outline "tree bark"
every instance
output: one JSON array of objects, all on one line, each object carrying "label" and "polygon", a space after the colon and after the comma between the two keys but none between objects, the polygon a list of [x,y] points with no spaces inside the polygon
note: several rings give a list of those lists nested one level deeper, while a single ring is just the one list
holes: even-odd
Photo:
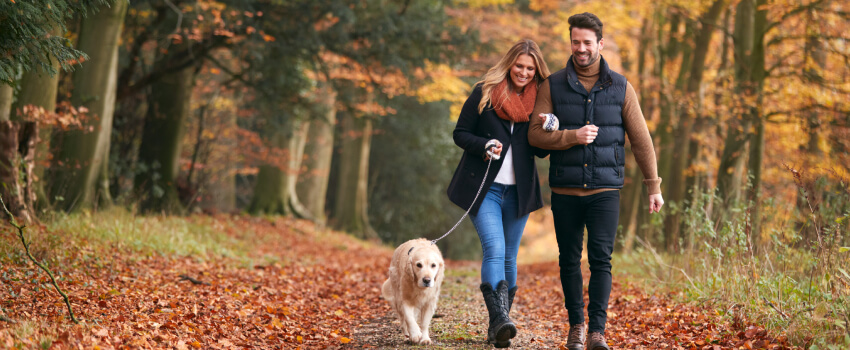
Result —
[{"label": "tree bark", "polygon": [[333,133],[336,122],[336,110],[334,106],[336,102],[336,93],[328,85],[320,89],[322,99],[318,103],[325,107],[324,114],[321,118],[314,118],[310,123],[303,159],[304,173],[298,179],[296,191],[306,209],[318,223],[322,224],[326,222],[325,206],[333,151],[334,137]]},{"label": "tree bark", "polygon": [[19,167],[20,159],[18,153],[18,138],[19,124],[8,120],[0,120],[0,195],[6,203],[12,215],[26,223],[32,223],[33,218],[25,200],[25,191],[19,179]]},{"label": "tree bark", "polygon": [[165,76],[153,84],[149,98],[149,105],[142,134],[142,141],[139,149],[138,166],[142,168],[137,173],[134,182],[135,191],[141,195],[140,209],[143,213],[152,212],[179,213],[183,211],[183,206],[179,199],[176,186],[184,127],[184,122],[190,111],[193,81],[195,73],[194,67],[189,67],[171,75]]},{"label": "tree bark", "polygon": [[343,113],[339,121],[341,130],[341,151],[339,165],[338,182],[335,187],[336,193],[334,209],[331,214],[330,222],[334,228],[348,232],[360,238],[378,238],[377,234],[371,227],[367,214],[368,167],[372,133],[372,121],[367,117],[357,117],[350,113]]},{"label": "tree bark", "polygon": [[641,199],[645,198],[643,188],[644,186],[642,182],[643,178],[642,172],[638,171],[634,171],[631,177],[633,180],[631,186],[627,191],[628,191],[625,202],[629,209],[624,216],[626,219],[624,227],[625,227],[625,237],[623,245],[623,251],[626,255],[633,249],[634,243],[638,228],[639,217],[641,210]]},{"label": "tree bark", "polygon": [[[663,45],[664,41],[663,35],[665,27],[665,18],[660,10],[656,10],[655,19],[657,30],[657,45],[655,73],[660,84],[658,88],[662,91],[659,97],[659,123],[655,131],[654,136],[658,150],[658,175],[663,179],[667,179],[669,175],[672,157],[675,150],[672,143],[674,122],[673,118],[674,112],[673,98],[669,95],[669,91],[673,90],[669,85],[665,73],[666,62],[675,60],[679,52],[679,42],[677,38],[680,16],[673,15],[666,46]],[[662,184],[665,193],[669,185],[665,180]],[[667,235],[665,231],[665,240]]]},{"label": "tree bark", "polygon": [[[742,186],[743,178],[736,169],[741,167],[745,158],[745,147],[751,136],[751,130],[755,115],[754,109],[750,106],[741,106],[743,112],[729,122],[717,176],[717,189],[723,205],[719,206],[715,213],[717,219],[726,215],[719,207],[727,207],[739,198]],[[736,7],[734,32],[736,57],[735,64],[735,79],[736,87],[735,91],[740,100],[755,93],[754,78],[755,71],[756,39],[757,34],[755,25],[756,11],[755,0],[742,0]]]},{"label": "tree bark", "polygon": [[286,204],[286,198],[284,195],[284,179],[283,170],[276,166],[272,165],[263,165],[259,167],[259,171],[254,189],[254,195],[249,210],[252,214],[279,214],[288,215],[288,208]]},{"label": "tree bark", "polygon": [[[716,28],[708,23],[716,23],[726,4],[726,0],[715,0],[711,7],[702,17],[702,26],[696,36],[687,84],[685,91],[685,96],[695,99],[696,106],[690,110],[700,110],[702,106],[702,96],[699,92],[705,68],[705,63],[711,39]],[[668,200],[682,207],[684,203],[686,191],[685,172],[689,164],[687,157],[689,153],[690,139],[696,115],[684,115],[679,120],[673,143],[675,151],[672,156],[672,163],[670,168],[668,190]],[[667,216],[665,220],[665,232],[669,232],[669,238],[666,242],[668,251],[673,252],[678,251],[680,213],[674,213]]]},{"label": "tree bark", "polygon": [[[237,157],[236,153],[237,143],[236,137],[237,123],[237,107],[233,103],[230,107],[215,114],[216,118],[212,118],[219,129],[215,130],[216,136],[209,148],[207,155],[203,161],[207,166],[208,176],[198,180],[200,188],[201,206],[205,211],[230,213],[236,211],[236,180],[235,176]],[[226,98],[233,98],[231,95]]]},{"label": "tree bark", "polygon": [[78,48],[89,55],[90,59],[75,70],[73,77],[74,87],[70,102],[75,106],[85,106],[89,109],[88,118],[84,121],[82,130],[71,130],[64,133],[57,158],[61,163],[54,166],[51,178],[50,190],[51,197],[64,197],[63,201],[56,206],[66,211],[71,211],[94,207],[96,195],[97,181],[107,160],[109,143],[111,135],[117,79],[119,38],[128,4],[124,1],[117,1],[110,7],[106,7],[82,19]]},{"label": "tree bark", "polygon": [[[33,213],[40,209],[47,209],[52,203],[45,190],[45,176],[50,150],[51,128],[38,121],[22,121],[19,137],[19,153],[24,163],[24,200],[27,204],[28,209]],[[12,109],[10,119],[16,122],[23,117],[17,114],[25,106],[30,105],[43,108],[47,113],[55,113],[59,77],[58,73],[52,76],[40,69],[24,72],[20,82],[20,90]],[[51,64],[54,70],[58,72],[60,66],[58,61],[51,59]],[[61,35],[60,27],[55,26],[51,34],[56,35]]]},{"label": "tree bark", "polygon": [[285,151],[284,159],[280,160],[283,168],[278,165],[268,164],[261,167],[250,208],[250,212],[257,214],[261,213],[291,215],[299,217],[308,217],[297,198],[295,191],[295,185],[301,171],[301,161],[309,123],[299,120],[291,120],[279,130],[270,138],[271,144]]},{"label": "tree bark", "polygon": [[289,162],[289,167],[290,171],[286,174],[285,182],[287,198],[287,202],[292,212],[296,217],[314,220],[312,216],[299,200],[296,189],[296,185],[299,178],[303,172],[302,163],[310,123],[306,121],[299,121],[292,139],[291,146],[293,154]]},{"label": "tree bark", "polygon": [[13,87],[4,83],[0,83],[0,122],[10,121],[12,101],[13,101],[13,94],[14,90]]},{"label": "tree bark", "polygon": [[[757,98],[753,113],[756,125],[755,134],[750,148],[749,167],[749,172],[753,178],[751,195],[750,199],[753,204],[751,215],[752,221],[752,232],[756,239],[753,243],[759,243],[761,239],[761,203],[762,169],[765,140],[765,122],[762,118],[761,106],[763,105],[763,86],[766,75],[764,37],[767,29],[767,12],[764,8],[767,0],[756,0],[754,32],[753,67],[753,84]],[[754,248],[758,249],[758,244]]]}]

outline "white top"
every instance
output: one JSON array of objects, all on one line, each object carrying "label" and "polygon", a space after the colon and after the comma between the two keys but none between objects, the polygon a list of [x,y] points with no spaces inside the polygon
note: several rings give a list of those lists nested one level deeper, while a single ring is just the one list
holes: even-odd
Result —
[{"label": "white top", "polygon": [[[502,165],[494,181],[494,182],[506,185],[512,185],[516,184],[515,175],[512,156],[512,150],[508,144],[507,147],[507,151],[502,153],[502,157],[503,161]],[[512,134],[515,122],[511,121],[510,128],[511,135]]]}]

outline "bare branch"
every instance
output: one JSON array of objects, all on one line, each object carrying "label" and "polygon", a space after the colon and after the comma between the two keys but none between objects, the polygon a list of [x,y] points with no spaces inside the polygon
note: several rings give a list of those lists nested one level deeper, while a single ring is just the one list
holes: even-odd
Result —
[{"label": "bare branch", "polygon": [[71,320],[75,323],[79,323],[74,314],[67,294],[59,287],[51,270],[34,258],[30,252],[29,247],[29,242],[26,241],[23,230],[26,227],[18,225],[14,216],[7,208],[1,196],[0,197],[0,204],[7,215],[8,215],[10,224],[17,229],[19,237],[25,249],[26,254],[33,263],[47,273],[51,280],[51,282],[57,291],[63,298],[68,310]]},{"label": "bare branch", "polygon": [[164,0],[164,1],[173,11],[177,13],[178,16],[177,23],[174,30],[171,34],[175,34],[178,33],[181,27],[182,23],[183,16],[183,12],[169,0]]},{"label": "bare branch", "polygon": [[764,34],[769,32],[776,27],[789,18],[809,10],[812,9],[817,9],[825,0],[818,0],[804,6],[799,7],[792,10],[786,13],[780,17],[777,21],[769,23],[764,30]]}]

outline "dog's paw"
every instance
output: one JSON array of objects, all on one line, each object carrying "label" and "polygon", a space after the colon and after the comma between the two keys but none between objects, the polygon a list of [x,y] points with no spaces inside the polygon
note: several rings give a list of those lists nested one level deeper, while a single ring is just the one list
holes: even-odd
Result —
[{"label": "dog's paw", "polygon": [[421,345],[429,345],[433,343],[428,335],[423,335],[417,343]]},{"label": "dog's paw", "polygon": [[418,332],[416,333],[411,332],[409,340],[414,344],[421,344],[422,336],[422,334]]}]

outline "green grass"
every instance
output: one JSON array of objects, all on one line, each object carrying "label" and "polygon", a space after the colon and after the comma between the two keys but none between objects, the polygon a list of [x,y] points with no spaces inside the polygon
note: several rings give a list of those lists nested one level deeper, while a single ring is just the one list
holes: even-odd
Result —
[{"label": "green grass", "polygon": [[[250,248],[248,241],[228,236],[223,230],[233,223],[211,217],[199,216],[188,220],[184,217],[150,216],[138,216],[118,207],[95,213],[56,214],[45,220],[43,229],[38,227],[26,228],[24,232],[26,238],[31,244],[31,252],[37,259],[49,262],[55,261],[63,256],[79,253],[84,258],[98,260],[97,256],[106,252],[124,252],[128,251],[136,253],[131,259],[154,255],[191,257],[201,259],[216,257],[225,257],[245,260]],[[26,259],[20,239],[8,224],[4,224],[0,238],[5,244],[0,245],[0,259],[10,259],[17,262]]]}]

